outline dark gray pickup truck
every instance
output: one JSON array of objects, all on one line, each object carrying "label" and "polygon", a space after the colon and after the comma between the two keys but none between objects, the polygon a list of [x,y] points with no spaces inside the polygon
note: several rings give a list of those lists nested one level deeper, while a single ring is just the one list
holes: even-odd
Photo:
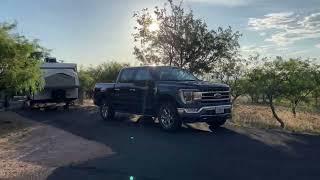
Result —
[{"label": "dark gray pickup truck", "polygon": [[228,118],[231,118],[230,88],[224,84],[218,84],[202,81],[198,79],[190,73],[182,69],[176,67],[162,66],[145,66],[141,67],[135,67],[125,68],[121,70],[115,83],[97,83],[94,90],[94,103],[100,107],[101,117],[105,120],[109,120],[113,119],[116,111],[154,117],[158,118],[160,124],[164,130],[171,131],[178,129],[182,123],[205,122],[214,127],[218,127],[224,124]]}]

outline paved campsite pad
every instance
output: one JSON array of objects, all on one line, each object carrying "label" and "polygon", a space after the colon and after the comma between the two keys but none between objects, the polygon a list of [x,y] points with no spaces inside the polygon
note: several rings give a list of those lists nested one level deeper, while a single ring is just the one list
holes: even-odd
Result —
[{"label": "paved campsite pad", "polygon": [[22,117],[12,112],[3,112],[0,115],[0,119],[7,119],[4,121],[12,121],[8,124],[15,124],[17,128],[11,133],[6,132],[0,139],[0,179],[5,178],[38,179],[45,179],[52,171],[58,167],[80,162],[104,156],[108,156],[113,154],[112,150],[103,144],[88,140],[65,131],[45,124],[34,122],[28,119]]},{"label": "paved campsite pad", "polygon": [[173,179],[191,180],[196,179],[267,179],[292,179],[313,179],[318,180],[320,176],[319,165],[319,160],[320,143],[319,136],[302,135],[290,133],[278,130],[266,130],[251,128],[239,127],[229,124],[217,130],[212,130],[204,123],[188,125],[176,133],[167,133],[162,131],[158,124],[127,116],[119,117],[114,121],[102,121],[95,107],[74,107],[68,111],[43,110],[27,111],[19,111],[20,115],[32,120],[32,128],[22,131],[22,138],[11,138],[17,141],[3,140],[0,144],[11,144],[6,147],[6,154],[2,153],[0,158],[6,156],[7,160],[1,161],[3,170],[12,177],[22,177],[19,179],[42,179],[46,178],[55,180],[84,179],[129,179],[133,177],[140,180]]}]

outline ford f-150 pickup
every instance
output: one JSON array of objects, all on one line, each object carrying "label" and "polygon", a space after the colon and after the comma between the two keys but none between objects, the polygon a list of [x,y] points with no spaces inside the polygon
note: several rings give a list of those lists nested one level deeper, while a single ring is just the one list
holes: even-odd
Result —
[{"label": "ford f-150 pickup", "polygon": [[185,70],[176,67],[162,66],[145,66],[141,67],[131,67],[122,69],[119,74],[115,83],[96,83],[94,91],[94,101],[95,105],[99,106],[101,117],[105,120],[110,120],[114,118],[116,112],[120,112],[136,114],[153,117],[157,118],[162,128],[168,131],[173,131],[181,127],[182,123],[205,122],[214,127],[218,127],[224,124],[231,116],[230,87],[224,84],[210,83],[205,81],[201,81],[192,74]]}]

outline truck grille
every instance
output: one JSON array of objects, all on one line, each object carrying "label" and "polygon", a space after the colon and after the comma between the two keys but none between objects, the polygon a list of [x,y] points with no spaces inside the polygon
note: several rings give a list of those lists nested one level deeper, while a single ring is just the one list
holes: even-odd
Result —
[{"label": "truck grille", "polygon": [[226,103],[230,102],[230,91],[225,89],[220,89],[222,90],[210,91],[206,92],[202,92],[202,96],[201,101],[203,103]]}]

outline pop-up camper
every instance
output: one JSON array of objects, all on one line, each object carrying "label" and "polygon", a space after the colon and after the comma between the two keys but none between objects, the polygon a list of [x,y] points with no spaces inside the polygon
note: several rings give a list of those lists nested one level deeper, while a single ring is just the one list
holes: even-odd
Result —
[{"label": "pop-up camper", "polygon": [[45,83],[44,89],[40,92],[36,94],[31,95],[29,98],[31,105],[37,103],[65,103],[67,108],[71,102],[78,99],[78,95],[79,81],[77,71],[77,65],[72,63],[58,63],[50,59],[41,65],[41,70],[42,70]]}]

